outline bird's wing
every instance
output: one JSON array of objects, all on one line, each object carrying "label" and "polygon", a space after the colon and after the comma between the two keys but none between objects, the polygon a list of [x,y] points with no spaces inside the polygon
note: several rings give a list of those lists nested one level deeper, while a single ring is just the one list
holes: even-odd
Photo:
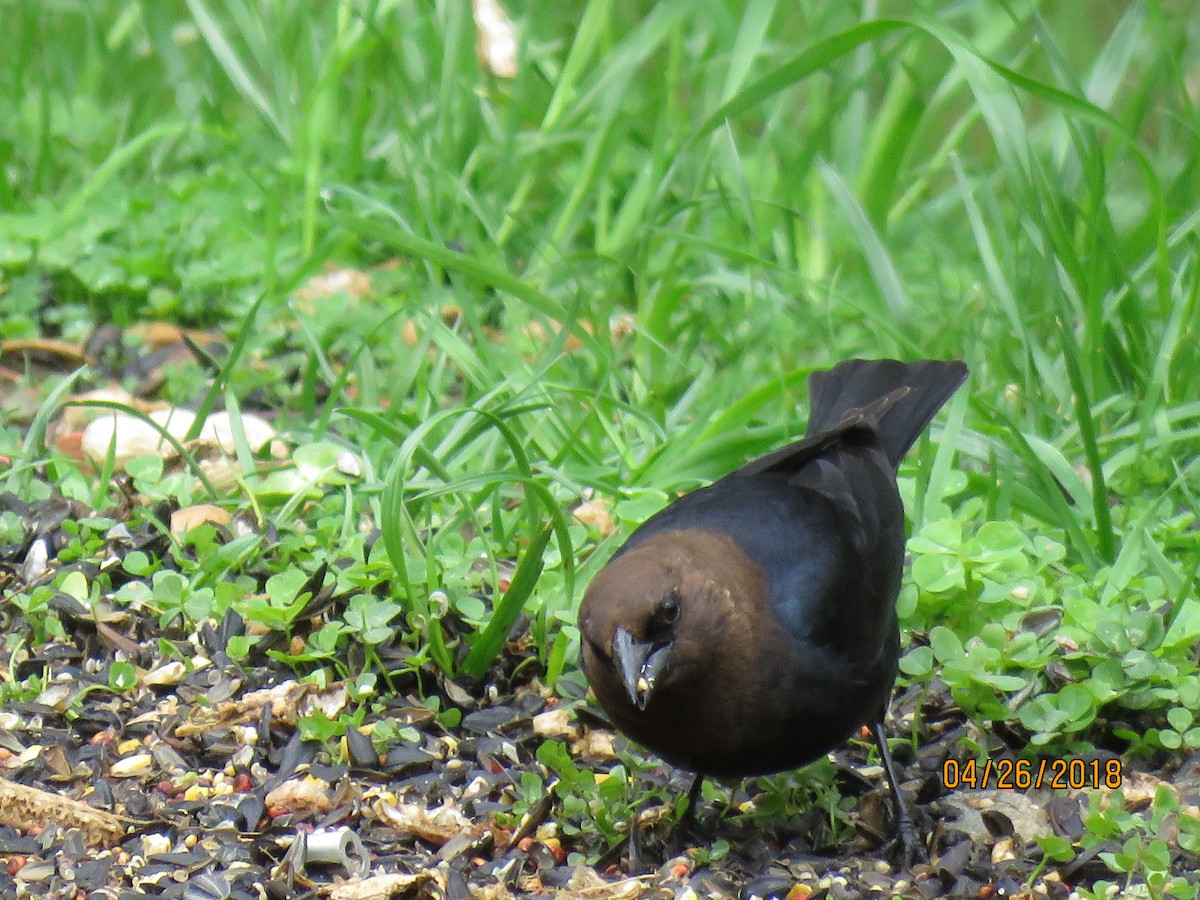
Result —
[{"label": "bird's wing", "polygon": [[862,445],[880,441],[879,420],[899,401],[910,393],[910,388],[902,386],[864,407],[845,410],[838,424],[816,434],[807,436],[798,441],[751,461],[732,473],[732,477],[746,477],[768,472],[792,473],[802,469],[809,461],[843,442],[853,440],[854,444]]}]

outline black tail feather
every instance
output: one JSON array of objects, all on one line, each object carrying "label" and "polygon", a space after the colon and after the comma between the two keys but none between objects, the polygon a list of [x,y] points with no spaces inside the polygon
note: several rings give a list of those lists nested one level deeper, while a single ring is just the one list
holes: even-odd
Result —
[{"label": "black tail feather", "polygon": [[811,408],[806,434],[811,436],[836,426],[849,410],[861,410],[904,387],[910,388],[909,392],[885,407],[878,420],[880,433],[889,461],[896,466],[939,410],[968,376],[967,366],[959,361],[940,361],[932,360],[909,363],[892,360],[871,360],[853,359],[842,362],[832,369],[812,373],[809,377]]}]

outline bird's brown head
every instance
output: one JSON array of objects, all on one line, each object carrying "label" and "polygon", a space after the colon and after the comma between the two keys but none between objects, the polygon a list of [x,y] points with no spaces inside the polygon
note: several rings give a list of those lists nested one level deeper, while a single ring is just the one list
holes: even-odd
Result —
[{"label": "bird's brown head", "polygon": [[583,664],[600,703],[619,721],[647,708],[655,698],[681,686],[689,690],[716,674],[722,664],[732,662],[733,648],[726,646],[726,639],[750,627],[765,608],[766,584],[764,573],[726,535],[700,530],[681,530],[654,535],[621,554],[599,572],[589,586],[580,609]]}]

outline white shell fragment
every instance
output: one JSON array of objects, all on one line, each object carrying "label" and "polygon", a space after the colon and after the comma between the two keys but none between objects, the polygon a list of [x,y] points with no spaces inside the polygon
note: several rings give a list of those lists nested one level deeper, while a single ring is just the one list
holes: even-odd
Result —
[{"label": "white shell fragment", "polygon": [[[187,443],[185,448],[193,457],[206,477],[220,490],[225,491],[237,486],[244,472],[236,458],[239,441],[236,434],[242,434],[250,451],[257,454],[269,444],[271,456],[277,460],[287,459],[289,452],[286,444],[277,438],[277,432],[264,418],[250,414],[241,414],[235,424],[229,412],[224,411],[211,414],[205,421],[196,440]],[[130,460],[142,456],[156,456],[169,461],[177,461],[178,453],[174,444],[149,422],[129,414],[115,413],[98,418],[87,425],[80,438],[80,455],[98,469],[104,465],[111,448],[115,470],[122,471]],[[181,408],[168,408],[149,413],[149,420],[162,426],[173,439],[181,444],[195,422],[195,413]]]},{"label": "white shell fragment", "polygon": [[132,777],[144,774],[149,771],[153,761],[151,754],[147,753],[138,753],[115,761],[110,767],[108,774],[112,777]]},{"label": "white shell fragment", "polygon": [[355,454],[347,450],[338,455],[336,464],[338,471],[345,475],[355,478],[360,478],[362,475],[362,468],[358,458]]},{"label": "white shell fragment", "polygon": [[[237,447],[235,436],[235,429],[228,412],[215,412],[207,418],[199,437],[200,442],[218,445],[224,452],[232,454],[236,453]],[[241,430],[251,451],[258,452],[262,447],[275,438],[276,433],[270,424],[261,418],[250,414],[242,414],[239,419]]]},{"label": "white shell fragment", "polygon": [[[84,430],[81,439],[82,455],[97,465],[102,465],[112,447],[115,467],[120,470],[129,460],[140,456],[157,455],[167,459],[177,454],[170,442],[164,439],[160,431],[144,420],[124,413],[116,413],[93,420]],[[193,424],[195,416],[192,412],[178,407],[152,411],[148,418],[159,425],[177,441],[182,441]]]},{"label": "white shell fragment", "polygon": [[182,661],[174,660],[166,663],[146,673],[142,680],[143,684],[149,686],[168,686],[177,684],[187,675],[187,667]]},{"label": "white shell fragment", "polygon": [[476,48],[481,65],[495,77],[511,79],[517,75],[517,64],[518,46],[515,28],[508,16],[497,0],[473,0],[473,13],[477,36]]}]

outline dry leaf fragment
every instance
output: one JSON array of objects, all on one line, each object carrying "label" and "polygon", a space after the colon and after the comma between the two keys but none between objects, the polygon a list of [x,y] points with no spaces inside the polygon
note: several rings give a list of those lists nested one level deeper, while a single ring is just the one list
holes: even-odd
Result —
[{"label": "dry leaf fragment", "polygon": [[487,829],[468,820],[455,806],[448,803],[436,808],[428,808],[416,803],[392,803],[381,799],[374,804],[373,810],[377,818],[404,834],[410,835],[438,847],[461,835],[476,839],[481,838]]},{"label": "dry leaf fragment", "polygon": [[[1200,806],[1193,802],[1193,798],[1180,790],[1178,785],[1149,773],[1137,771],[1123,765],[1116,771],[1119,772],[1120,789],[1125,811],[1136,811],[1145,809],[1153,802],[1159,790],[1167,790],[1180,805],[1180,813],[1193,817],[1200,817]],[[1102,795],[1101,808],[1106,809],[1112,804],[1114,797],[1113,790],[1103,783],[1106,776],[1105,766],[1101,763],[1099,775],[1101,782],[1099,789]],[[1074,791],[1071,793],[1091,793],[1096,788],[1086,788],[1082,791]],[[1093,776],[1090,765],[1084,777],[1090,780]]]},{"label": "dry leaf fragment", "polygon": [[257,722],[264,706],[271,705],[272,722],[295,726],[299,719],[319,709],[330,719],[336,719],[346,704],[348,697],[344,683],[336,683],[324,689],[311,684],[289,681],[273,687],[249,693],[238,701],[217,704],[210,708],[196,706],[189,721],[176,728],[176,735],[184,738],[193,737],[217,727],[230,727],[240,724],[252,724]]},{"label": "dry leaf fragment", "polygon": [[612,761],[617,760],[613,736],[611,732],[599,729],[590,729],[580,738],[571,743],[571,752],[573,756],[591,761]]},{"label": "dry leaf fragment", "polygon": [[[421,334],[418,329],[416,319],[407,319],[401,327],[401,339],[405,346],[412,348],[417,346],[421,338]],[[444,324],[449,327],[456,325],[462,315],[462,308],[456,305],[450,304],[442,307],[439,313]]]},{"label": "dry leaf fragment", "polygon": [[553,738],[565,738],[572,739],[577,736],[578,731],[571,719],[570,711],[564,707],[555,707],[532,717],[532,725],[534,733],[542,737]]},{"label": "dry leaf fragment", "polygon": [[174,323],[154,322],[130,327],[129,333],[141,339],[149,350],[156,351],[182,343],[185,337],[198,346],[203,347],[226,344],[227,340],[225,336],[215,332],[186,329]]},{"label": "dry leaf fragment", "polygon": [[609,329],[610,339],[614,341],[620,340],[628,336],[634,332],[636,323],[636,317],[631,313],[624,312],[611,316],[609,322]]},{"label": "dry leaf fragment", "polygon": [[[515,896],[502,881],[494,884],[474,885],[470,886],[472,900],[511,900]],[[537,893],[540,882],[533,876],[532,881],[537,883],[521,885],[522,889],[530,893]]]},{"label": "dry leaf fragment", "polygon": [[332,808],[330,784],[309,774],[301,778],[288,780],[267,794],[265,799],[266,805],[270,808],[287,810],[299,816],[307,817],[327,812]]},{"label": "dry leaf fragment", "polygon": [[[587,335],[592,335],[602,339],[607,338],[609,342],[615,344],[633,332],[635,321],[629,314],[620,314],[610,318],[606,328],[602,325],[598,333],[589,321],[579,321],[566,337],[562,345],[562,352],[567,353],[576,352],[585,346],[578,333],[577,328]],[[534,319],[520,326],[519,331],[529,342],[538,345],[547,345],[558,338],[565,325],[551,318],[544,322]],[[504,332],[494,329],[485,329],[493,341],[503,342],[509,339]]]},{"label": "dry leaf fragment", "polygon": [[213,504],[196,504],[173,512],[170,519],[170,528],[172,535],[181,535],[193,529],[202,524],[209,523],[220,525],[227,525],[231,519],[231,514],[226,510]]},{"label": "dry leaf fragment", "polygon": [[31,360],[41,361],[58,368],[73,368],[86,364],[95,365],[95,360],[88,357],[82,346],[75,343],[53,339],[31,338],[0,341],[0,360],[17,356],[21,356]]},{"label": "dry leaf fragment", "polygon": [[594,529],[603,536],[607,536],[613,533],[615,526],[613,520],[606,503],[602,498],[593,498],[582,503],[572,511],[572,518],[581,524]]},{"label": "dry leaf fragment", "polygon": [[574,898],[574,900],[635,900],[645,894],[649,885],[637,878],[627,878],[611,883],[606,881],[593,869],[583,866],[578,866],[565,887],[555,895],[560,898]]},{"label": "dry leaf fragment", "polygon": [[319,304],[335,298],[347,299],[353,303],[370,294],[372,287],[369,275],[359,270],[340,267],[330,264],[324,272],[309,279],[304,286],[295,291],[295,296],[304,312],[312,314]]},{"label": "dry leaf fragment", "polygon": [[495,77],[511,79],[517,75],[517,59],[518,51],[516,30],[507,14],[497,0],[473,0],[473,13],[477,34],[476,49],[481,65]]},{"label": "dry leaf fragment", "polygon": [[[324,893],[332,900],[394,900],[401,897],[409,896],[412,889],[437,878],[439,874],[431,869],[412,874],[382,874],[348,881],[330,886]],[[433,894],[440,895],[441,891]]]},{"label": "dry leaf fragment", "polygon": [[0,777],[0,825],[11,827],[25,833],[33,829],[41,829],[53,821],[64,827],[79,827],[87,844],[113,846],[122,838],[125,830],[121,820],[109,813],[65,796],[10,782]]}]

